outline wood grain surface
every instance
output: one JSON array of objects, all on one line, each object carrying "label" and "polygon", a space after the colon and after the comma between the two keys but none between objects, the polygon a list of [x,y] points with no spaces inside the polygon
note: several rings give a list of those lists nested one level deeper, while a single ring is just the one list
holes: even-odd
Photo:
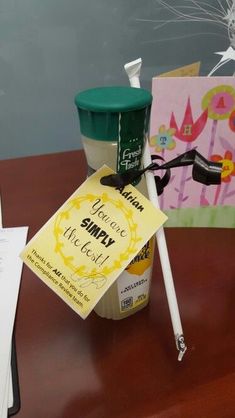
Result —
[{"label": "wood grain surface", "polygon": [[[147,308],[129,318],[119,321],[101,319],[93,312],[84,322],[25,266],[23,272],[16,321],[16,340],[21,398],[21,409],[17,417],[26,418],[235,418],[235,229],[197,229],[167,228],[166,235],[183,327],[188,350],[182,362],[178,362],[159,260],[156,250],[152,283],[151,299]],[[85,157],[82,151],[62,153],[0,161],[0,184],[2,197],[3,223],[5,227],[29,225],[29,238],[33,236],[36,232],[85,179],[86,175]]]}]

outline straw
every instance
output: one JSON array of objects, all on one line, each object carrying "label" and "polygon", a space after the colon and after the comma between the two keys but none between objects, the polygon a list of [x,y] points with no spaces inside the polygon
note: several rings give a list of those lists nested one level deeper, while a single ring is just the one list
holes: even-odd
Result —
[{"label": "straw", "polygon": [[[177,300],[171,268],[163,226],[157,231],[156,236],[163,275],[165,288],[170,312],[171,320],[177,348],[179,352],[178,355],[178,361],[181,361],[187,349],[185,344]],[[141,58],[139,59],[127,64],[124,67],[129,78],[131,87],[139,88],[140,86],[139,76],[142,63]],[[160,209],[155,182],[154,175],[151,171],[147,171],[145,175],[149,197],[152,204],[158,209]],[[148,143],[146,143],[143,159],[144,168],[152,163],[151,156]]]}]

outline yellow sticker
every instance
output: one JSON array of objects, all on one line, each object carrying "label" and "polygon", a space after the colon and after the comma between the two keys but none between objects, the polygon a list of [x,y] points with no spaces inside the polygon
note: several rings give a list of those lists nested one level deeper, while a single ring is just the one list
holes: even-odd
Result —
[{"label": "yellow sticker", "polygon": [[152,205],[137,189],[130,185],[121,190],[101,185],[100,181],[101,177],[114,173],[109,167],[104,166],[85,181],[29,242],[21,254],[23,260],[41,280],[45,283],[75,311],[84,319],[87,317],[102,296],[141,249],[148,240],[167,219],[166,215]]}]

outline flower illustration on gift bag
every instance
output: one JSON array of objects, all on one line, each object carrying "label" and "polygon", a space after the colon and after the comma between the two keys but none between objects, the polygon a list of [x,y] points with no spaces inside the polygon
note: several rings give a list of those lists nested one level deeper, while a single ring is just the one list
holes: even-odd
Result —
[{"label": "flower illustration on gift bag", "polygon": [[157,153],[162,152],[164,152],[165,149],[169,150],[173,150],[175,148],[176,144],[175,139],[174,141],[173,136],[175,133],[175,129],[169,128],[168,130],[165,125],[161,125],[159,128],[158,134],[151,137],[150,140],[150,145],[154,147],[154,149]]},{"label": "flower illustration on gift bag", "polygon": [[[223,156],[216,154],[211,156],[211,160],[217,162],[221,162],[222,164],[222,170],[221,179],[222,183],[226,183],[223,186],[223,192],[220,200],[220,204],[223,205],[226,198],[230,197],[235,194],[235,190],[229,192],[228,189],[233,176],[235,176],[235,163],[233,160],[233,155],[231,151],[227,150]],[[222,185],[218,185],[216,189],[215,197],[214,201],[214,205],[216,205],[218,201],[221,190]]]},{"label": "flower illustration on gift bag", "polygon": [[231,113],[235,108],[235,90],[232,86],[228,85],[220,85],[213,88],[207,92],[204,96],[202,100],[202,109],[208,109],[208,117],[215,121],[228,119]]},{"label": "flower illustration on gift bag", "polygon": [[[191,105],[190,98],[188,98],[183,120],[181,127],[179,128],[176,121],[174,113],[172,111],[170,122],[170,128],[175,130],[174,136],[178,139],[186,143],[186,147],[185,152],[189,151],[192,147],[192,143],[197,139],[202,132],[206,124],[208,115],[208,110],[206,109],[204,110],[195,122],[194,122],[193,118]],[[180,208],[183,202],[187,200],[189,196],[184,196],[184,191],[185,185],[187,181],[191,180],[191,176],[187,178],[187,174],[188,166],[183,166],[181,173],[180,188],[175,188],[175,190],[178,194],[178,203],[177,207]]]},{"label": "flower illustration on gift bag", "polygon": [[[149,142],[152,147],[154,147],[154,151],[158,153],[161,153],[162,158],[164,158],[165,154],[165,150],[169,150],[170,151],[174,149],[176,145],[176,143],[173,137],[175,133],[175,129],[171,128],[167,129],[165,125],[164,124],[159,127],[158,134],[151,137]],[[160,199],[160,206],[162,210],[164,206],[164,194],[161,194]],[[172,176],[171,181],[173,178]]]},{"label": "flower illustration on gift bag", "polygon": [[[184,118],[180,129],[178,128],[175,117],[174,113],[172,112],[171,116],[170,125],[171,128],[175,129],[175,133],[174,136],[180,140],[189,144],[195,141],[201,133],[203,130],[207,121],[208,114],[208,110],[206,108],[204,111],[194,123],[193,119],[190,98],[188,98],[187,105],[185,111]],[[186,146],[190,149],[192,147]]]},{"label": "flower illustration on gift bag", "polygon": [[[235,108],[235,90],[232,86],[226,85],[220,85],[213,88],[207,92],[204,96],[202,100],[202,109],[208,109],[208,117],[213,120],[212,125],[211,136],[209,146],[208,155],[209,159],[213,152],[215,141],[218,121],[221,120],[229,119],[231,114]],[[207,186],[203,185],[201,193],[200,200],[201,205],[208,205],[209,203],[205,197],[206,193],[206,187]]]},{"label": "flower illustration on gift bag", "polygon": [[229,121],[229,126],[231,130],[231,131],[235,132],[235,110],[230,114]]}]

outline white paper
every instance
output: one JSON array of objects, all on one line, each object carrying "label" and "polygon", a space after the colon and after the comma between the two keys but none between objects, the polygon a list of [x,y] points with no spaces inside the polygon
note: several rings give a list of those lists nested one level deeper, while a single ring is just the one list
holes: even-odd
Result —
[{"label": "white paper", "polygon": [[[8,408],[11,408],[13,405],[14,400],[13,393],[13,388],[12,371],[10,366],[9,368],[9,373],[8,371],[9,377],[9,386],[8,393],[6,394],[8,402]],[[10,352],[10,359],[11,357],[11,350]]]},{"label": "white paper", "polygon": [[11,370],[10,366],[10,362],[11,358],[10,359],[11,351],[12,350],[10,350],[8,362],[8,370],[6,383],[5,388],[4,401],[3,399],[2,413],[1,418],[7,418],[8,414],[8,409],[9,407],[8,402],[9,404],[9,399],[8,397],[11,383],[10,380],[10,376],[9,371]]},{"label": "white paper", "polygon": [[19,256],[19,254],[25,246],[27,235],[28,227],[20,227],[16,228],[10,228],[0,229],[0,303],[0,376],[0,418],[6,418],[8,403],[9,388],[10,382],[10,360],[12,335],[13,329],[17,302],[21,275],[22,267],[22,262]]},{"label": "white paper", "polygon": [[[6,393],[5,398],[6,396],[5,403],[6,401],[8,405],[8,409],[12,407],[14,402],[13,389],[13,383],[11,366],[11,362],[10,360],[8,375],[9,373],[9,379],[8,377],[9,382],[8,387],[9,385],[8,391],[6,391]],[[2,211],[1,198],[1,194],[0,196],[0,228],[4,227],[3,226],[2,221]],[[11,361],[11,348],[10,350],[10,354],[9,355]]]},{"label": "white paper", "polygon": [[0,228],[2,228],[2,214],[1,201],[1,194],[0,196]]}]

